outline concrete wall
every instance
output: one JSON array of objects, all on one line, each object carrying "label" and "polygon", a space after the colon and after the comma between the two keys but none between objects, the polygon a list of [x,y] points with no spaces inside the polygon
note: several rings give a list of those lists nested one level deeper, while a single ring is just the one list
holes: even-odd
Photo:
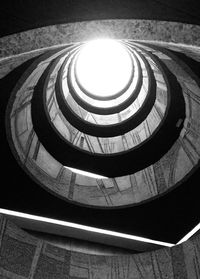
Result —
[{"label": "concrete wall", "polygon": [[[199,159],[200,149],[200,144],[198,128],[199,118],[199,99],[200,90],[195,78],[193,77],[184,63],[157,52],[156,54],[177,77],[182,89],[186,106],[186,117],[182,131],[179,138],[168,152],[157,162],[144,169],[130,175],[112,179],[99,181],[93,178],[89,178],[85,176],[74,174],[54,158],[50,154],[43,146],[34,131],[31,116],[31,100],[34,88],[39,78],[51,60],[55,55],[50,58],[43,61],[37,67],[33,67],[28,76],[24,73],[12,93],[12,99],[9,112],[12,140],[11,145],[13,144],[18,154],[17,159],[19,159],[25,168],[43,185],[53,192],[66,199],[84,204],[99,206],[118,206],[130,204],[135,204],[162,194],[171,189],[196,167]],[[95,138],[84,134],[78,131],[64,119],[54,102],[49,111],[52,122],[58,130],[68,141],[75,142],[82,137],[86,142],[90,140],[94,150],[97,151]],[[140,143],[151,135],[147,134],[145,138],[146,130],[145,125],[152,127],[155,131],[158,116],[155,113],[155,117],[150,117],[149,123],[142,124],[135,129],[135,138],[139,138],[138,143]],[[162,43],[163,48],[177,49],[177,51],[182,51],[196,60],[199,53],[199,49],[185,46],[166,44]],[[5,73],[8,68],[7,64],[3,63],[1,70]],[[46,92],[48,96],[54,96],[51,94],[55,88],[50,84],[50,93]],[[109,146],[113,143],[106,138],[105,146]],[[14,58],[7,58],[6,63]],[[19,56],[19,61],[24,56]],[[77,141],[78,147],[80,145],[78,140]],[[162,88],[161,93],[165,91]],[[128,143],[128,132],[127,134],[127,141]],[[120,142],[120,136],[117,141]]]},{"label": "concrete wall", "polygon": [[48,47],[61,44],[65,44],[83,41],[98,37],[109,37],[117,39],[154,40],[186,44],[200,46],[200,40],[199,36],[200,30],[200,26],[188,24],[164,21],[146,20],[124,20],[104,20],[84,21],[80,22],[56,25],[49,26],[35,29],[0,38],[0,57],[4,57],[31,51],[36,49]]},{"label": "concrete wall", "polygon": [[175,246],[171,248],[166,248],[147,253],[119,255],[93,255],[86,253],[76,252],[56,246],[32,236],[23,231],[1,215],[0,218],[0,278],[5,279],[45,278],[51,279],[66,278],[76,279],[80,278],[101,279],[159,279],[167,278],[170,279],[196,279],[200,278],[200,236],[197,235],[183,244]]}]

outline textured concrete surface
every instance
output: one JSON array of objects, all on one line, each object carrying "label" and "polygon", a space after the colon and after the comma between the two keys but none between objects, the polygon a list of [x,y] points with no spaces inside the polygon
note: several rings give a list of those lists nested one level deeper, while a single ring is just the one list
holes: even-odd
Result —
[{"label": "textured concrete surface", "polygon": [[128,255],[93,255],[85,253],[76,252],[56,246],[28,234],[9,221],[2,215],[0,215],[0,278],[4,279],[33,278],[70,278],[111,279],[161,279],[165,278],[174,279],[191,279],[200,277],[200,270],[199,266],[200,258],[200,252],[199,248],[200,242],[200,237],[197,235],[183,244],[168,248],[160,249],[152,252]]},{"label": "textured concrete surface", "polygon": [[[14,102],[11,120],[11,125],[13,140],[21,162],[38,179],[41,184],[62,197],[85,204],[105,206],[113,206],[135,204],[156,196],[165,192],[183,179],[185,175],[195,168],[199,159],[199,131],[198,127],[199,111],[199,88],[196,82],[189,76],[187,67],[177,65],[178,63],[167,60],[163,56],[163,60],[166,64],[178,78],[183,90],[186,106],[187,118],[184,123],[184,127],[180,139],[166,155],[153,166],[147,168],[133,175],[119,178],[99,181],[94,179],[74,174],[66,169],[49,154],[39,142],[37,136],[32,129],[32,125],[30,117],[31,109],[30,102],[34,86],[38,78],[39,73],[33,73],[17,93],[18,96]],[[199,38],[200,26],[180,23],[143,20],[103,20],[101,21],[79,22],[44,27],[0,38],[1,59],[0,64],[0,72],[1,78],[28,59],[44,52],[50,47],[61,44],[65,44],[82,41],[101,36],[120,39],[157,40],[159,45],[184,52],[198,61],[200,52],[198,47],[192,46],[199,46]],[[133,143],[130,139],[129,132],[124,141],[124,137],[109,139],[100,139],[104,152],[114,152],[133,147]],[[58,129],[66,138],[70,138],[69,129],[61,124],[61,116],[52,112],[52,119]],[[143,125],[137,127],[136,145],[146,138]],[[96,140],[83,134],[83,136],[91,141],[95,151],[103,152]],[[73,142],[80,147],[80,136]],[[158,116],[154,116],[149,123],[154,123]],[[89,150],[85,140],[82,148]],[[23,76],[18,85],[26,79]],[[181,44],[194,45],[189,47]],[[41,72],[45,66],[41,65]],[[153,125],[152,131],[157,126]],[[74,134],[74,128],[70,127]],[[165,42],[174,42],[174,44],[169,43]]]},{"label": "textured concrete surface", "polygon": [[188,24],[164,21],[146,20],[110,20],[84,21],[80,22],[49,26],[31,30],[7,36],[0,38],[0,57],[3,57],[31,51],[36,49],[48,47],[61,44],[66,44],[83,41],[100,37],[108,37],[117,39],[154,40],[186,44],[200,46],[200,40],[199,36],[200,30],[200,26]]},{"label": "textured concrete surface", "polygon": [[[178,141],[173,146],[166,155],[162,157],[159,161],[145,169],[128,176],[118,177],[114,179],[102,180],[91,178],[73,173],[67,169],[50,155],[43,147],[33,129],[31,118],[31,100],[34,87],[43,71],[47,66],[50,60],[34,69],[28,78],[23,76],[13,92],[13,98],[11,104],[12,108],[10,114],[12,140],[21,162],[40,183],[55,193],[71,201],[79,202],[83,204],[102,206],[115,206],[135,204],[150,199],[171,189],[196,167],[199,159],[200,145],[198,127],[199,119],[199,86],[183,62],[181,65],[170,57],[159,52],[155,53],[177,77],[180,84],[181,84],[186,105],[186,119]],[[77,131],[65,121],[54,103],[52,103],[50,113],[51,119],[57,129],[70,141],[80,146],[80,135],[86,142],[90,141],[93,146],[93,152],[98,152],[96,140]],[[142,141],[145,134],[147,138],[150,134],[146,134],[146,126],[150,126],[150,130],[156,128],[156,118],[159,119],[155,112],[152,119],[151,114],[149,124],[141,125],[133,132],[137,134],[138,144]],[[185,47],[183,52],[193,53],[193,59],[199,53],[193,48]],[[109,153],[113,142],[106,139],[104,146]],[[88,144],[81,147],[88,150]],[[124,137],[120,137],[121,138],[124,147]],[[127,135],[126,142],[129,142],[128,135]],[[169,48],[174,46],[166,44]],[[163,93],[163,89],[159,92]],[[51,96],[49,92],[47,96]]]}]

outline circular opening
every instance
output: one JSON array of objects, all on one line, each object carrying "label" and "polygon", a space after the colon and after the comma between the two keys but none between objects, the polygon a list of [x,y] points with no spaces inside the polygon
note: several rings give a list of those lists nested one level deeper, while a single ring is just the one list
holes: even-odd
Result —
[{"label": "circular opening", "polygon": [[91,94],[95,96],[104,97],[109,97],[114,95],[120,92],[126,87],[130,80],[132,74],[133,68],[131,56],[130,56],[128,51],[120,42],[108,39],[102,40],[97,40],[86,43],[80,51],[77,59],[76,66],[76,74],[79,82],[83,88]]}]

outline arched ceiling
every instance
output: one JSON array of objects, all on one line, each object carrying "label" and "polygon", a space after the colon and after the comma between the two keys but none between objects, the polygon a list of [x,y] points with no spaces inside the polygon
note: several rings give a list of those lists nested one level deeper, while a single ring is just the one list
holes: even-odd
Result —
[{"label": "arched ceiling", "polygon": [[196,0],[188,0],[184,1],[178,0],[168,0],[167,2],[163,0],[147,0],[143,1],[137,0],[132,1],[132,0],[121,1],[117,0],[103,0],[99,1],[95,0],[78,0],[80,1],[63,0],[55,1],[51,0],[39,1],[40,0],[33,1],[29,0],[25,1],[15,1],[9,0],[4,2],[0,9],[0,18],[1,28],[0,35],[2,36],[19,32],[31,29],[48,25],[81,21],[86,21],[102,19],[145,19],[181,22],[196,24],[200,24],[199,7],[199,2]]}]

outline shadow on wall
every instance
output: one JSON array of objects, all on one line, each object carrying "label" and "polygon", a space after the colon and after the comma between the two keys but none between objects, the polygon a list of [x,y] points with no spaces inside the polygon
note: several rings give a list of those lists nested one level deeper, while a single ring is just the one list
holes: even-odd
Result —
[{"label": "shadow on wall", "polygon": [[2,215],[0,215],[0,278],[29,278],[82,278],[99,278],[103,279],[112,278],[118,279],[123,278],[129,279],[134,277],[135,279],[146,278],[184,278],[182,279],[200,278],[200,270],[199,266],[200,258],[200,235],[197,235],[181,245],[174,246],[173,248],[165,248],[151,252],[132,255],[116,255],[112,256],[104,255],[91,255],[64,249],[34,237],[17,227]]}]

